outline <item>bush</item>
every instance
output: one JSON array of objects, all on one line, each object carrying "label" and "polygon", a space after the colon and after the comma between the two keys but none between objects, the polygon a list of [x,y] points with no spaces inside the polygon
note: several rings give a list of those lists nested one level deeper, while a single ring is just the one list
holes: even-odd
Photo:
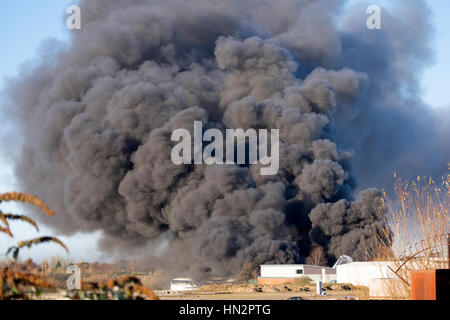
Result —
[{"label": "bush", "polygon": [[313,284],[313,280],[307,276],[303,276],[296,278],[293,283],[296,285],[304,286],[307,285],[311,285]]}]

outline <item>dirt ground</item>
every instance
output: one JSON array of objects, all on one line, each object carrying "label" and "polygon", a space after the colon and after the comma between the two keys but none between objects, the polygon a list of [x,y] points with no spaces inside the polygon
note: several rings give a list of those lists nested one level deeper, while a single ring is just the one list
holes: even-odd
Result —
[{"label": "dirt ground", "polygon": [[196,293],[188,294],[190,293],[180,294],[163,294],[159,295],[161,300],[286,300],[292,297],[300,297],[306,300],[349,300],[344,298],[347,296],[352,296],[352,294],[332,294],[325,296],[320,296],[313,294],[309,294],[290,292],[291,293],[282,292],[284,293],[277,292],[279,293]]},{"label": "dirt ground", "polygon": [[363,300],[368,298],[368,289],[365,287],[356,287],[349,285],[334,284],[328,285],[324,285],[324,291],[325,295],[321,296],[316,294],[316,290],[315,285],[301,286],[289,285],[267,286],[261,286],[245,284],[243,285],[217,284],[219,285],[209,285],[201,287],[198,291],[173,292],[168,290],[154,291],[163,300],[285,300],[292,297],[300,297],[305,300],[352,300],[359,299]]},{"label": "dirt ground", "polygon": [[[168,290],[154,290],[155,294],[162,300],[286,300],[292,297],[300,297],[304,300],[364,300],[368,299],[368,287],[357,287],[345,284],[324,284],[323,288],[325,295],[320,296],[316,294],[316,288],[314,284],[305,285],[295,284],[288,284],[272,286],[265,285],[261,286],[249,284],[224,284],[211,284],[202,286],[198,290],[190,291],[176,292]],[[48,292],[43,294],[40,298],[42,300],[65,300],[64,292],[61,290],[56,292]]]}]

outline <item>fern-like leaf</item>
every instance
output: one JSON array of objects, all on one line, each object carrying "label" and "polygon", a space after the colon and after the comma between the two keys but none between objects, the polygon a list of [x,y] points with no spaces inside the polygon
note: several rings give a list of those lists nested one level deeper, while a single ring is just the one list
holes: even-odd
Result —
[{"label": "fern-like leaf", "polygon": [[9,225],[8,220],[18,220],[26,222],[32,225],[38,232],[39,230],[37,223],[32,219],[24,215],[5,214],[0,211],[0,219],[9,229]]},{"label": "fern-like leaf", "polygon": [[65,249],[68,253],[69,251],[65,244],[57,238],[56,237],[44,236],[45,237],[41,237],[29,240],[21,241],[18,243],[18,247],[21,248],[26,247],[30,247],[37,244],[48,242],[53,242],[59,245]]},{"label": "fern-like leaf", "polygon": [[47,206],[42,200],[35,196],[30,194],[13,192],[12,193],[8,193],[0,194],[0,202],[5,201],[15,201],[29,203],[34,205],[38,207],[45,213],[50,216],[54,216],[54,211],[50,210]]}]

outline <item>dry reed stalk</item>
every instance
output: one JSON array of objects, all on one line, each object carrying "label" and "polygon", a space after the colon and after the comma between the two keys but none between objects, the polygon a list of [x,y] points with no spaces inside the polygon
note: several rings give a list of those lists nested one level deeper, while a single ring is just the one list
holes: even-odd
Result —
[{"label": "dry reed stalk", "polygon": [[8,201],[15,201],[33,204],[34,205],[38,207],[45,213],[50,216],[52,216],[55,214],[53,210],[49,209],[45,203],[42,200],[35,196],[30,194],[14,192],[10,192],[12,193],[8,193],[0,194],[0,203],[3,201],[7,202]]},{"label": "dry reed stalk", "polygon": [[35,227],[36,231],[40,231],[39,230],[37,223],[32,219],[26,216],[22,215],[7,214],[0,211],[0,221],[2,221],[7,228],[9,228],[9,224],[8,220],[18,220],[26,222],[30,224],[34,227]]},{"label": "dry reed stalk", "polygon": [[30,247],[34,245],[43,243],[48,242],[53,242],[59,245],[64,248],[68,253],[69,251],[65,244],[57,238],[55,237],[43,236],[45,237],[41,237],[29,240],[22,241],[18,242],[17,246],[10,247],[7,251],[6,255],[8,255],[11,251],[13,254],[13,258],[17,260],[20,249],[24,248],[25,247]]},{"label": "dry reed stalk", "polygon": [[395,175],[394,192],[393,200],[385,192],[383,205],[380,210],[386,210],[386,227],[383,231],[385,235],[392,232],[394,236],[393,240],[387,245],[381,241],[379,235],[374,235],[377,241],[373,241],[371,246],[367,245],[365,249],[368,260],[383,261],[391,261],[393,265],[389,268],[402,280],[403,288],[391,288],[390,296],[397,299],[399,295],[409,295],[409,275],[411,270],[422,270],[447,268],[447,236],[449,232],[450,219],[449,215],[450,203],[450,173],[442,178],[442,182],[438,183],[428,177],[418,177],[414,182],[403,181]]}]

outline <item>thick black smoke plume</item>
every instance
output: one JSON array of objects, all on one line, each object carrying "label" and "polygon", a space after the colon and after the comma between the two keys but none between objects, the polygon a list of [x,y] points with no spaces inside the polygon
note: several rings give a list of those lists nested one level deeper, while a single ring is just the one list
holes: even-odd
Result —
[{"label": "thick black smoke plume", "polygon": [[[323,246],[331,261],[343,253],[359,260],[363,255],[362,240],[381,228],[380,193],[377,189],[364,190],[355,198],[356,176],[364,187],[371,184],[379,186],[394,170],[410,172],[422,168],[438,171],[449,151],[438,135],[436,119],[419,100],[417,76],[430,59],[428,11],[422,1],[401,1],[394,13],[383,11],[383,30],[367,30],[365,6],[357,6],[347,14],[343,13],[344,1],[301,0],[265,1],[86,0],[81,3],[82,29],[74,33],[70,46],[45,55],[39,66],[15,80],[8,88],[15,113],[20,119],[25,141],[17,167],[18,177],[25,190],[43,198],[59,214],[45,222],[63,233],[101,230],[104,234],[101,246],[106,250],[129,253],[132,248],[141,248],[149,257],[158,253],[171,269],[196,277],[235,275],[245,263],[284,263],[303,262],[315,245]],[[193,131],[193,120],[202,121],[204,128],[259,128],[280,129],[280,170],[276,176],[260,176],[258,165],[174,165],[170,158],[172,147],[171,132],[179,127]]]}]

